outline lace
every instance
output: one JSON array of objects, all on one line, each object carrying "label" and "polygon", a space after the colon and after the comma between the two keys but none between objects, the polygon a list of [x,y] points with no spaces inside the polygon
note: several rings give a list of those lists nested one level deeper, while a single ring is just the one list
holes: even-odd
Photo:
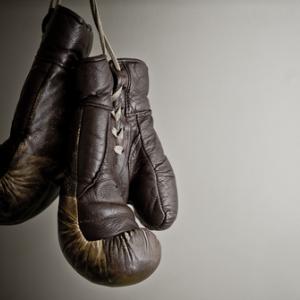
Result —
[{"label": "lace", "polygon": [[112,133],[116,140],[117,145],[114,148],[115,153],[119,154],[117,155],[122,155],[124,151],[123,143],[124,135],[124,129],[122,121],[122,106],[120,97],[122,92],[122,87],[120,87],[112,96],[113,108],[113,112],[112,110],[111,114],[114,120],[114,126],[112,129]]}]

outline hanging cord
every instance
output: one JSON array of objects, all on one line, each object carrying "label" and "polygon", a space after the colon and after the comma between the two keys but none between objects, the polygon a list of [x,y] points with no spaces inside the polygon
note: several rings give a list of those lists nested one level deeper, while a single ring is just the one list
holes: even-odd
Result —
[{"label": "hanging cord", "polygon": [[[122,87],[119,87],[118,90],[113,93],[112,96],[113,111],[111,113],[113,119],[115,124],[112,130],[112,134],[116,140],[116,145],[114,148],[114,152],[121,156],[124,152],[123,142],[124,136],[124,128],[122,122],[122,110],[121,99],[120,99],[122,91]],[[103,55],[105,55],[105,57],[107,52],[113,63],[116,70],[121,72],[121,67],[116,56],[106,35],[104,31],[97,2],[97,0],[90,0],[90,5],[95,25],[99,34],[100,42]],[[61,4],[62,0],[51,0],[50,5],[50,9],[54,9]]]},{"label": "hanging cord", "polygon": [[90,0],[90,4],[95,25],[99,34],[100,42],[103,54],[106,55],[106,50],[105,35],[103,27],[103,24],[101,20],[98,6],[96,2],[97,1]]},{"label": "hanging cord", "polygon": [[[105,56],[107,51],[117,71],[121,71],[121,68],[119,63],[114,52],[108,39],[104,31],[103,26],[100,15],[99,8],[97,2],[97,0],[90,0],[90,4],[92,12],[93,20],[94,18],[95,25],[99,34],[102,51]],[[51,0],[50,5],[50,9],[56,8],[59,4],[60,6],[62,2],[62,0]]]},{"label": "hanging cord", "polygon": [[117,71],[121,71],[121,68],[119,63],[114,52],[108,39],[104,31],[103,26],[101,19],[97,2],[97,0],[90,0],[90,4],[94,21],[98,32],[99,34],[102,51],[105,56],[106,52],[106,49]]},{"label": "hanging cord", "polygon": [[57,6],[61,4],[61,0],[51,0],[50,5],[50,9],[55,8]]},{"label": "hanging cord", "polygon": [[[114,120],[114,125],[112,129],[112,134],[116,140],[116,145],[114,148],[114,152],[121,156],[124,152],[123,142],[124,136],[124,127],[122,121],[122,104],[121,102],[122,86],[112,94],[112,98],[113,110],[111,113],[112,117]],[[97,4],[97,0],[90,0],[91,8],[94,21],[99,34],[101,46],[104,55],[106,55],[106,51],[107,51],[113,63],[116,70],[121,72],[121,67],[111,46],[104,31],[102,22],[100,16],[99,9]]]}]

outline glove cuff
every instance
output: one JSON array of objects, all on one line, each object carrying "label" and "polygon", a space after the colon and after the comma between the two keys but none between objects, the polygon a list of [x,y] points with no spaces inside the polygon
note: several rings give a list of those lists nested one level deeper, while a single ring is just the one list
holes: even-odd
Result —
[{"label": "glove cuff", "polygon": [[148,68],[146,64],[142,61],[137,59],[125,58],[120,58],[119,62],[121,66],[121,71],[119,72],[114,69],[112,62],[110,62],[111,68],[115,77],[115,81],[117,86],[121,86],[122,85],[125,90],[125,115],[131,115],[151,110],[148,98],[149,88],[149,81]]},{"label": "glove cuff", "polygon": [[40,59],[53,62],[63,66],[69,66],[76,61],[85,57],[90,53],[93,39],[93,34],[91,26],[86,23],[79,15],[65,7],[59,5],[55,9],[51,10],[45,18],[43,24],[43,37],[41,45],[37,55],[37,59]]},{"label": "glove cuff", "polygon": [[91,57],[83,59],[80,63],[77,69],[76,76],[76,82],[77,94],[80,101],[86,103],[88,100],[88,103],[97,106],[101,106],[106,107],[110,110],[112,110],[112,102],[111,97],[114,84],[112,75],[107,61],[105,55],[98,55],[100,56]]}]

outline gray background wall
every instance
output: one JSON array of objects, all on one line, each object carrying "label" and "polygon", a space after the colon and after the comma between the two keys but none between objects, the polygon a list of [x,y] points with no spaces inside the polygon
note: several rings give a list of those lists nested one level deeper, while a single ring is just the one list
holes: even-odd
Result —
[{"label": "gray background wall", "polygon": [[[300,294],[300,117],[300,2],[291,0],[255,0],[201,1],[191,0],[102,1],[103,23],[119,56],[139,57],[145,60],[150,68],[151,98],[157,130],[177,174],[180,202],[180,212],[178,220],[172,229],[158,234],[163,246],[163,259],[159,269],[150,279],[139,285],[120,289],[111,289],[91,284],[77,275],[66,262],[59,249],[56,222],[57,201],[42,215],[21,226],[0,228],[0,298],[6,300],[117,299],[130,300],[134,299],[263,300],[300,300]],[[48,5],[48,1],[11,1],[0,1],[0,30],[1,34],[0,59],[1,120],[0,135],[2,142],[8,135],[11,121],[20,91],[39,43],[41,19]],[[91,22],[87,1],[76,0],[64,3]]]}]

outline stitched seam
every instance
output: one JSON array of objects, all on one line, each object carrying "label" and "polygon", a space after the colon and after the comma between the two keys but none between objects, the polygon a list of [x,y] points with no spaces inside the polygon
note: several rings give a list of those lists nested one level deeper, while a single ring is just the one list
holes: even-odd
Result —
[{"label": "stitched seam", "polygon": [[152,111],[151,109],[149,110],[145,110],[132,113],[128,113],[127,116],[127,117],[136,116],[136,115],[141,116],[146,116],[151,115]]},{"label": "stitched seam", "polygon": [[127,88],[126,86],[125,101],[125,116],[129,115],[128,114],[128,113],[130,106],[130,99],[129,94],[130,96],[130,90],[132,83],[131,73],[130,72],[126,64],[122,64],[122,65],[124,68],[127,74],[128,79]]},{"label": "stitched seam", "polygon": [[[81,103],[81,106],[88,107],[92,107],[99,108],[103,109],[107,111],[111,111],[112,109],[111,107],[100,104],[96,104],[87,102],[83,103]],[[92,96],[90,96],[87,98],[86,99],[90,99],[94,97]],[[87,101],[89,100],[85,100]]]},{"label": "stitched seam", "polygon": [[36,57],[36,62],[39,62],[52,63],[50,64],[58,66],[64,69],[72,69],[71,67],[66,64],[61,63],[50,59],[44,58],[38,55]]},{"label": "stitched seam", "polygon": [[78,190],[78,175],[79,157],[79,153],[81,141],[81,137],[82,125],[84,114],[84,110],[80,110],[80,117],[79,126],[77,134],[77,138],[76,145],[77,148],[75,160],[76,162],[75,168],[76,168],[75,172],[76,176],[76,196],[77,198]]},{"label": "stitched seam", "polygon": [[131,174],[132,175],[130,171],[131,169],[131,163],[133,152],[133,150],[135,150],[140,140],[141,140],[140,135],[139,133],[134,139],[134,140],[130,148],[128,162],[128,169],[130,174],[129,175],[130,177],[128,178],[131,178]]},{"label": "stitched seam", "polygon": [[[50,74],[53,68],[53,64],[50,64],[50,65],[45,77],[42,82],[38,90],[35,95],[32,105],[28,114],[29,115],[27,115],[21,130],[21,134],[24,135],[29,126],[31,125],[33,117],[33,112],[37,106],[40,100],[41,96],[41,92],[44,87],[48,81],[50,76]],[[29,78],[29,76],[27,79],[28,82]]]},{"label": "stitched seam", "polygon": [[107,59],[105,55],[100,55],[96,57],[88,57],[84,58],[81,62],[81,64],[87,64],[96,62],[103,61]]},{"label": "stitched seam", "polygon": [[96,174],[93,179],[92,179],[90,184],[85,188],[83,190],[79,196],[78,198],[80,198],[84,196],[84,194],[88,192],[96,183],[100,175],[101,171],[106,155],[107,151],[109,128],[110,127],[109,124],[110,120],[108,117],[106,132],[105,144],[104,149],[105,149],[104,152],[103,158],[99,167],[99,169],[96,173]]},{"label": "stitched seam", "polygon": [[155,175],[155,179],[156,187],[158,194],[159,200],[159,204],[163,212],[164,216],[163,220],[159,226],[160,227],[164,224],[167,217],[167,215],[165,211],[164,211],[159,188],[158,187],[158,180],[156,171],[149,155],[146,149],[144,142],[140,125],[138,116],[136,116],[137,126],[138,126],[139,134],[141,138],[142,149]]},{"label": "stitched seam", "polygon": [[135,58],[119,58],[118,60],[121,62],[138,62],[142,63],[147,66],[146,64],[143,60]]}]

